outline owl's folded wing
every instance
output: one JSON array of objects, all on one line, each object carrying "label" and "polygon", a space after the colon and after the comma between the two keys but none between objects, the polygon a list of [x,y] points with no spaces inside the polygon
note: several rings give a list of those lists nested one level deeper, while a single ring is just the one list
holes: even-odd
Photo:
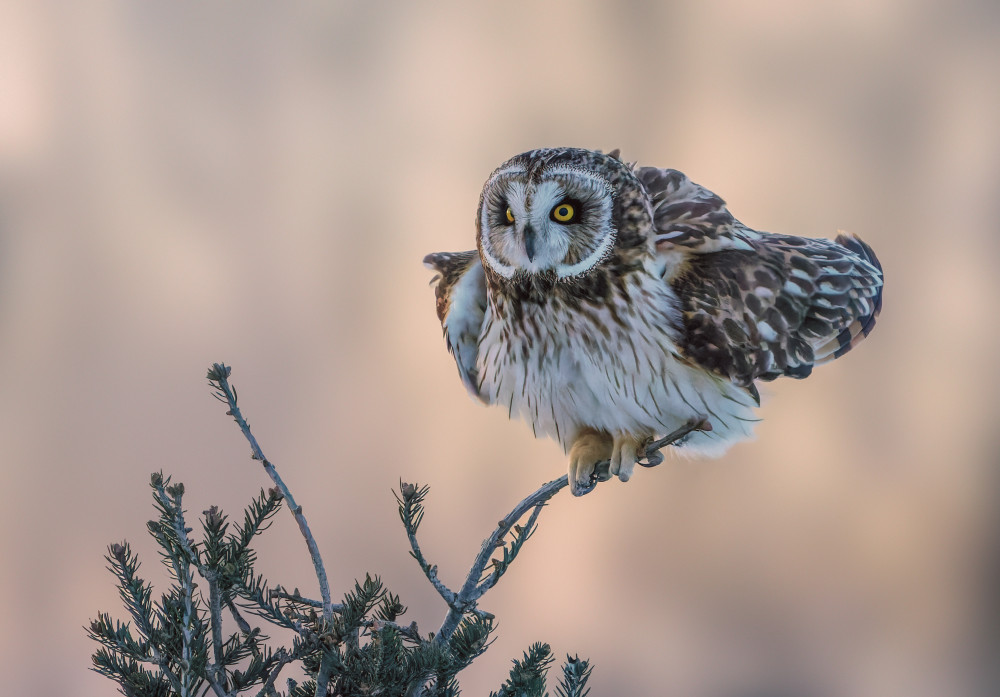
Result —
[{"label": "owl's folded wing", "polygon": [[870,333],[881,308],[883,277],[880,264],[869,246],[856,237],[841,235],[835,241],[768,234],[752,242],[753,250],[727,250],[704,254],[692,254],[671,282],[680,301],[684,328],[680,349],[701,365],[728,377],[738,384],[749,385],[756,379],[769,380],[784,375],[801,379],[809,375],[813,367],[843,355]]},{"label": "owl's folded wing", "polygon": [[636,172],[651,196],[656,230],[656,250],[672,273],[668,279],[680,300],[684,329],[679,348],[699,364],[749,388],[755,379],[772,380],[783,375],[799,378],[808,377],[813,367],[842,356],[871,332],[882,306],[883,269],[871,248],[857,237],[841,234],[835,241],[762,233],[746,228],[730,214],[721,198],[674,170],[643,168]]},{"label": "owl's folded wing", "polygon": [[472,395],[485,402],[486,398],[479,390],[479,381],[477,371],[477,359],[479,348],[479,336],[484,320],[487,303],[484,271],[477,250],[465,252],[428,254],[423,260],[425,265],[439,274],[434,279],[437,313],[442,325],[448,349],[455,359],[462,381]]}]

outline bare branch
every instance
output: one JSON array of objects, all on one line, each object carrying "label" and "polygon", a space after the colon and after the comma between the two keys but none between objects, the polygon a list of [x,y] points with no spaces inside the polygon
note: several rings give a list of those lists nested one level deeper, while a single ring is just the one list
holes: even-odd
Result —
[{"label": "bare branch", "polygon": [[[457,595],[441,582],[437,574],[437,566],[427,566],[425,561],[420,558],[421,566],[426,576],[432,585],[442,597],[449,606],[456,603]],[[419,547],[416,548],[419,552]]]},{"label": "bare branch", "polygon": [[[568,485],[568,479],[566,475],[545,484],[520,502],[513,509],[484,541],[480,552],[475,559],[463,585],[453,602],[449,602],[449,610],[434,640],[437,644],[446,642],[457,628],[465,613],[476,611],[475,602],[498,581],[503,572],[500,568],[481,582],[487,565],[505,537],[529,510],[534,510],[521,534],[524,540],[531,533],[541,509],[555,494]],[[649,467],[660,464],[663,460],[659,450],[696,430],[710,430],[711,426],[705,417],[700,415],[691,419],[678,429],[663,438],[652,443],[646,449],[645,454],[648,464],[642,465]],[[602,464],[606,470],[611,461],[604,461],[596,468],[599,472]]]},{"label": "bare branch", "polygon": [[653,467],[662,463],[663,457],[659,451],[668,445],[675,443],[694,431],[712,431],[712,424],[705,415],[699,415],[690,419],[676,430],[660,439],[649,444],[646,448],[645,456],[646,462],[637,463],[645,467]]},{"label": "bare branch", "polygon": [[277,472],[274,466],[264,455],[247,422],[238,407],[236,394],[228,379],[232,369],[222,364],[213,364],[207,376],[210,382],[217,390],[217,397],[228,404],[229,409],[227,413],[233,417],[251,446],[252,457],[262,463],[267,473],[285,498],[305,540],[312,560],[319,585],[323,606],[323,615],[327,622],[332,622],[334,612],[327,574],[318,546],[312,534],[302,510]]},{"label": "bare branch", "polygon": [[477,593],[478,585],[486,566],[497,547],[500,539],[507,534],[513,525],[530,509],[541,506],[559,491],[568,485],[568,479],[565,475],[560,478],[545,484],[516,505],[514,509],[502,520],[483,544],[454,603],[450,605],[449,610],[434,640],[438,643],[444,643],[454,633],[466,611],[472,610],[475,600],[483,594]]}]

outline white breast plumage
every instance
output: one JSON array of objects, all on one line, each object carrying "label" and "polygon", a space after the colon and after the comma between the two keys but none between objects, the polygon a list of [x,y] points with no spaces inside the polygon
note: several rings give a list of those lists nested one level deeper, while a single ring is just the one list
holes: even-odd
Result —
[{"label": "white breast plumage", "polygon": [[616,297],[612,304],[568,307],[556,298],[542,304],[523,304],[519,318],[494,301],[489,304],[479,344],[478,371],[482,392],[487,402],[507,407],[510,417],[519,417],[531,424],[536,434],[556,438],[567,451],[583,427],[597,428],[612,433],[644,433],[650,436],[674,430],[696,414],[712,415],[714,431],[694,434],[688,443],[693,450],[709,454],[723,450],[731,441],[749,437],[754,399],[729,381],[708,374],[682,360],[674,347],[674,329],[679,322],[675,298],[666,284],[652,276],[638,276],[629,296],[645,301],[641,312],[629,311],[624,298]]}]

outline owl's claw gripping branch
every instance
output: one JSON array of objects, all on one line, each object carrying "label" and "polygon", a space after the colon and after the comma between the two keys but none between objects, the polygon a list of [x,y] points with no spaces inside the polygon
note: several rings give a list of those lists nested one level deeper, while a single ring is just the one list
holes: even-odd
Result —
[{"label": "owl's claw gripping branch", "polygon": [[712,431],[712,425],[705,415],[696,415],[674,431],[658,440],[648,439],[644,442],[629,436],[622,436],[613,439],[610,435],[604,434],[608,450],[612,451],[611,455],[587,464],[582,460],[585,452],[595,452],[597,449],[587,448],[577,452],[577,443],[571,448],[568,478],[571,491],[575,496],[583,495],[593,490],[597,483],[607,480],[616,475],[623,481],[627,481],[631,476],[635,464],[645,467],[653,467],[662,463],[663,457],[660,450],[669,445],[677,443],[695,431]]},{"label": "owl's claw gripping branch", "polygon": [[675,444],[682,440],[691,433],[697,431],[709,432],[713,430],[711,423],[705,415],[697,415],[689,420],[678,429],[658,440],[649,443],[645,449],[645,456],[646,462],[636,461],[642,467],[653,467],[662,463],[663,457],[660,451],[668,445]]}]

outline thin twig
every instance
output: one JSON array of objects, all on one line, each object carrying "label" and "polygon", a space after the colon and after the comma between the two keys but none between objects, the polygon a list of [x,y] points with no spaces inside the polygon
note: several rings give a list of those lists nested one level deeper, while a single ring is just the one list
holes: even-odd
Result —
[{"label": "thin twig", "polygon": [[[469,572],[464,584],[453,602],[449,604],[449,610],[434,640],[438,644],[446,642],[458,627],[465,613],[475,611],[475,602],[498,581],[501,574],[494,573],[484,581],[480,582],[484,571],[499,543],[528,511],[534,509],[523,534],[530,532],[543,506],[557,493],[568,485],[568,477],[564,475],[559,479],[546,483],[515,506],[486,539]],[[697,430],[711,430],[711,425],[704,416],[698,416],[691,419],[678,429],[646,447],[645,456],[649,464],[644,466],[654,466],[663,461],[658,450]]]},{"label": "thin twig", "polygon": [[[497,583],[509,565],[502,565],[497,568],[483,580],[472,594],[472,600],[475,601],[484,594]],[[535,524],[540,513],[544,503],[539,503],[534,508],[530,516],[521,533],[521,542],[526,541],[527,537],[533,533]],[[498,545],[502,543],[498,539]]]},{"label": "thin twig", "polygon": [[274,690],[274,684],[282,668],[293,660],[293,655],[281,649],[283,653],[280,657],[278,663],[272,668],[268,677],[256,697],[265,697]]},{"label": "thin twig", "polygon": [[237,405],[237,397],[228,380],[231,369],[223,364],[214,364],[208,374],[208,378],[218,389],[220,401],[227,403],[229,408],[228,414],[233,417],[251,446],[252,457],[262,463],[269,476],[281,492],[287,503],[307,544],[317,577],[323,604],[323,615],[327,622],[332,622],[334,613],[328,579],[323,561],[317,544],[311,532],[302,510],[270,461],[266,458]]},{"label": "thin twig", "polygon": [[484,570],[496,548],[500,538],[508,533],[511,528],[530,509],[541,506],[568,484],[568,477],[564,475],[558,479],[545,484],[520,502],[515,507],[498,525],[484,542],[467,576],[466,580],[455,601],[451,606],[434,640],[437,643],[444,643],[454,632],[466,612],[472,609],[476,591]]},{"label": "thin twig", "polygon": [[228,599],[226,604],[239,628],[244,635],[249,635],[254,631],[249,624],[239,611],[232,599]]},{"label": "thin twig", "polygon": [[[271,596],[275,597],[303,605],[319,608],[323,607],[323,601],[307,598],[296,593],[289,593],[283,590],[275,589],[271,591]],[[344,612],[344,605],[341,603],[335,603],[331,605],[333,612],[338,614]]]},{"label": "thin twig", "polygon": [[663,457],[659,451],[668,445],[675,443],[694,431],[712,431],[712,424],[705,415],[698,415],[690,419],[673,432],[656,441],[652,442],[646,448],[645,455],[646,463],[638,462],[643,467],[654,467],[662,463]]},{"label": "thin twig", "polygon": [[[449,589],[438,577],[436,565],[428,565],[421,555],[417,559],[421,567],[429,581],[449,606],[456,602],[457,594]],[[415,554],[419,552],[419,546],[416,545],[416,537],[408,535],[412,540],[411,544],[415,550]]]},{"label": "thin twig", "polygon": [[423,516],[423,500],[428,491],[428,487],[421,487],[400,481],[400,494],[394,494],[399,506],[399,513],[404,526],[411,549],[411,553],[429,581],[449,607],[453,606],[458,595],[446,586],[438,577],[436,565],[431,565],[424,556],[419,544],[416,534]]},{"label": "thin twig", "polygon": [[362,622],[362,626],[367,627],[376,632],[383,627],[388,627],[393,629],[402,635],[418,643],[422,643],[424,640],[419,633],[417,627],[416,622],[411,622],[409,626],[404,626],[392,621],[377,619],[370,619]]}]

